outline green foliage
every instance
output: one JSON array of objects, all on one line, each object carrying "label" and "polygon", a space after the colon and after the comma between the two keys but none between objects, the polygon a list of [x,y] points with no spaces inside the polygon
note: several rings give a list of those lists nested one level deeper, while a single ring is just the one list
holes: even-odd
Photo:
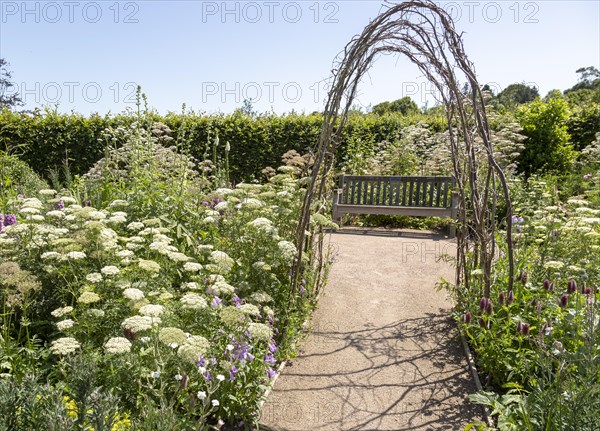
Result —
[{"label": "green foliage", "polygon": [[508,86],[493,99],[493,104],[502,106],[506,108],[513,108],[518,105],[524,104],[535,100],[539,95],[538,89],[535,87],[526,85],[525,83],[515,83]]},{"label": "green foliage", "polygon": [[524,142],[525,148],[518,159],[518,170],[528,176],[535,172],[555,171],[568,170],[575,158],[576,154],[569,142],[570,137],[567,128],[567,122],[569,115],[569,110],[565,101],[561,99],[553,99],[545,103],[538,99],[530,104],[519,107],[514,115],[523,130],[522,132],[527,138]]},{"label": "green foliage", "polygon": [[[317,143],[323,118],[321,114],[300,115],[293,113],[285,115],[260,115],[252,117],[239,111],[230,115],[201,116],[190,113],[171,113],[163,117],[151,112],[145,116],[143,127],[156,123],[162,123],[171,130],[172,143],[188,155],[200,161],[214,158],[211,145],[218,135],[220,144],[216,149],[217,158],[224,161],[226,144],[231,147],[228,155],[230,180],[234,183],[242,181],[261,178],[261,170],[267,166],[278,166],[281,156],[291,149],[304,154]],[[0,146],[10,151],[19,151],[23,160],[33,166],[38,174],[46,176],[51,170],[58,171],[67,164],[71,175],[83,175],[99,160],[105,155],[106,141],[103,131],[110,129],[128,128],[139,119],[136,115],[99,116],[93,115],[87,117],[77,114],[61,114],[50,110],[36,114],[20,114],[5,110],[0,113]],[[351,116],[338,147],[339,160],[344,158],[348,144],[361,140],[375,143],[394,139],[404,127],[426,120],[434,131],[444,130],[445,119],[441,116],[426,117],[420,114],[406,116],[396,113],[383,115],[368,114]],[[118,146],[123,144],[117,139],[111,145]]]},{"label": "green foliage", "polygon": [[567,130],[571,138],[571,142],[576,150],[580,151],[592,143],[595,139],[596,133],[600,132],[600,103],[588,103],[581,106],[574,108],[567,122]]},{"label": "green foliage", "polygon": [[[133,124],[103,131],[104,156],[88,173],[76,179],[71,190],[41,190],[36,197],[15,197],[8,202],[10,212],[15,214],[18,222],[0,226],[0,378],[20,381],[36,369],[56,394],[67,396],[58,419],[75,419],[61,429],[122,431],[126,429],[161,430],[217,429],[223,425],[234,428],[241,419],[247,428],[256,424],[266,389],[273,378],[275,362],[290,356],[301,328],[314,303],[329,261],[326,255],[322,267],[311,261],[312,249],[306,250],[301,292],[294,298],[289,276],[290,266],[297,253],[293,240],[304,189],[300,176],[309,175],[312,159],[290,150],[283,157],[285,164],[272,172],[266,184],[241,183],[234,187],[224,187],[217,173],[227,162],[214,156],[212,171],[196,171],[195,160],[167,144],[186,148],[186,139],[173,140],[167,127],[143,115]],[[31,423],[30,399],[3,399],[0,390],[0,411],[21,406],[26,410],[18,420]],[[322,228],[334,226],[326,216],[314,217],[311,229],[317,236]],[[208,155],[218,146],[216,137],[203,148]],[[20,428],[11,422],[7,429],[47,429],[24,425]],[[58,408],[52,402],[38,409]]]},{"label": "green foliage", "polygon": [[7,201],[19,194],[26,195],[36,195],[39,190],[48,188],[47,183],[40,178],[27,164],[15,156],[0,151],[0,212],[4,214],[6,207]]},{"label": "green foliage", "polygon": [[495,262],[494,281],[490,298],[481,298],[481,274],[475,271],[469,275],[471,290],[462,291],[458,315],[463,323],[462,328],[475,351],[480,372],[486,379],[489,391],[472,395],[471,400],[491,407],[500,430],[596,430],[600,425],[597,412],[600,407],[600,358],[598,347],[600,343],[600,291],[598,287],[600,280],[600,172],[577,174],[541,178],[530,177],[527,182],[514,178],[510,181],[514,210],[514,253],[518,276],[512,291],[508,291],[505,233],[500,231],[496,239],[501,254]]},{"label": "green foliage", "polygon": [[373,106],[372,111],[375,114],[380,115],[388,113],[400,113],[404,116],[418,113],[419,109],[415,102],[410,98],[410,97],[406,96],[402,98],[395,100],[391,102],[387,101],[381,103]]}]

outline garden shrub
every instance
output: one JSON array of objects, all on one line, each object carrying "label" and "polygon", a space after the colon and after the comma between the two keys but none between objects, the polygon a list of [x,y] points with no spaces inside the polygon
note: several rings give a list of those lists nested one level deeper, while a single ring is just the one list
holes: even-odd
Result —
[{"label": "garden shrub", "polygon": [[[218,156],[223,159],[226,145],[230,147],[229,159],[231,168],[230,177],[235,182],[261,178],[261,170],[266,166],[278,166],[281,156],[292,149],[302,154],[313,148],[318,139],[323,119],[321,114],[316,113],[307,115],[293,113],[282,115],[267,114],[251,117],[240,112],[229,115],[198,115],[191,113],[160,115],[151,112],[144,115],[143,126],[160,122],[170,128],[174,146],[198,160],[212,159],[209,151],[217,135],[219,139]],[[83,175],[103,156],[106,144],[102,133],[107,129],[127,128],[133,123],[140,120],[136,114],[100,115],[61,114],[50,110],[35,114],[19,113],[5,110],[0,113],[0,146],[10,151],[18,149],[24,161],[33,166],[38,174],[47,175],[50,169],[56,169],[68,163],[70,172],[74,175]],[[445,121],[442,116],[426,116],[419,114],[408,116],[391,113],[383,115],[370,114],[351,116],[339,144],[339,160],[343,159],[346,152],[347,143],[361,139],[374,143],[396,139],[403,128],[423,120],[428,122],[435,132],[443,130]]]},{"label": "garden shrub", "polygon": [[18,194],[27,195],[35,195],[38,190],[48,188],[48,184],[43,180],[24,162],[15,156],[0,151],[0,180],[2,188],[2,194],[0,197],[0,210],[4,209],[7,200],[12,197]]}]

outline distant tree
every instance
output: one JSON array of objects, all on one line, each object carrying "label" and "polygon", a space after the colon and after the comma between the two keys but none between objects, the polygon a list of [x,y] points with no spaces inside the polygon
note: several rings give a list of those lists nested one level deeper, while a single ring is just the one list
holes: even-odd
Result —
[{"label": "distant tree", "polygon": [[244,98],[243,103],[241,108],[237,108],[234,112],[237,112],[250,117],[256,117],[258,114],[258,112],[254,110],[252,99],[251,98],[249,99],[245,99]]},{"label": "distant tree", "polygon": [[518,159],[518,170],[528,176],[537,172],[566,170],[571,166],[576,154],[572,146],[569,142],[570,136],[567,130],[567,122],[569,115],[569,109],[566,101],[562,99],[552,99],[545,103],[538,99],[532,103],[518,107],[515,114],[516,119],[523,130],[522,133],[528,138],[523,142],[525,148]]},{"label": "distant tree", "polygon": [[[577,106],[572,109],[572,113],[567,122],[568,131],[571,138],[571,142],[576,150],[580,151],[591,144],[595,139],[596,135],[600,130],[600,104],[596,103],[588,103],[583,105]],[[581,91],[590,91],[588,90],[578,90]]]},{"label": "distant tree", "polygon": [[391,102],[386,101],[376,105],[372,107],[372,112],[379,115],[392,112],[398,112],[404,115],[408,115],[420,112],[417,104],[410,98],[410,97],[406,96]]},{"label": "distant tree", "polygon": [[493,96],[495,96],[493,89],[488,85],[490,84],[485,84],[481,89],[482,92],[487,92]]},{"label": "distant tree", "polygon": [[8,95],[6,94],[9,88],[13,87],[13,83],[11,81],[12,76],[12,72],[7,69],[8,64],[6,60],[0,57],[0,109],[7,108],[11,109],[19,106],[23,106],[23,103],[17,92]]},{"label": "distant tree", "polygon": [[555,90],[550,90],[547,94],[543,99],[544,102],[547,102],[552,99],[564,99],[563,93],[559,90],[557,89],[553,89]]},{"label": "distant tree", "polygon": [[524,83],[514,83],[507,87],[498,94],[496,98],[497,102],[507,108],[511,108],[523,104],[534,101],[539,95],[538,89],[534,86],[529,86]]},{"label": "distant tree", "polygon": [[592,66],[582,67],[576,70],[579,75],[578,81],[572,88],[565,90],[565,94],[582,90],[591,90],[593,91],[600,88],[600,72],[597,68]]}]

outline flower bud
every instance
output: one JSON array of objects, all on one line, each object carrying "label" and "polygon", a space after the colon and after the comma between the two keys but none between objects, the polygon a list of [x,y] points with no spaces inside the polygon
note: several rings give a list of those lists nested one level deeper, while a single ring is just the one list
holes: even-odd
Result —
[{"label": "flower bud", "polygon": [[512,304],[510,303],[514,302],[514,293],[511,289],[508,293],[507,298],[506,300],[507,304]]},{"label": "flower bud", "polygon": [[488,299],[485,310],[486,314],[491,315],[493,312],[493,306],[492,301]]},{"label": "flower bud", "polygon": [[566,307],[568,303],[568,294],[563,294],[560,299],[559,301],[559,305],[562,307]]},{"label": "flower bud", "polygon": [[463,315],[462,322],[468,325],[471,322],[472,318],[472,314],[471,312],[467,312]]},{"label": "flower bud", "polygon": [[568,282],[567,290],[570,294],[575,292],[577,289],[577,285],[575,280],[571,279]]},{"label": "flower bud", "polygon": [[499,303],[500,305],[504,305],[505,299],[505,292],[503,291],[502,290],[499,294]]},{"label": "flower bud", "polygon": [[543,286],[546,291],[548,291],[550,287],[551,283],[548,279],[545,279],[543,283]]}]

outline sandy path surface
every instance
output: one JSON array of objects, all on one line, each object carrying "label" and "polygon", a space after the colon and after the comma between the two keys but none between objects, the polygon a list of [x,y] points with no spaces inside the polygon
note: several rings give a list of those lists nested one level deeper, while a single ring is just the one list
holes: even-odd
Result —
[{"label": "sandy path surface", "polygon": [[300,344],[298,357],[288,363],[265,404],[261,422],[277,431],[348,430],[462,430],[467,423],[483,418],[481,410],[467,401],[467,394],[476,391],[450,314],[451,304],[445,292],[435,292],[435,285],[442,276],[452,281],[453,269],[437,259],[444,253],[454,254],[455,246],[443,237],[420,233],[369,231],[341,231],[331,235],[331,242],[337,251],[336,260],[330,274],[329,283],[312,320],[312,331]]}]

